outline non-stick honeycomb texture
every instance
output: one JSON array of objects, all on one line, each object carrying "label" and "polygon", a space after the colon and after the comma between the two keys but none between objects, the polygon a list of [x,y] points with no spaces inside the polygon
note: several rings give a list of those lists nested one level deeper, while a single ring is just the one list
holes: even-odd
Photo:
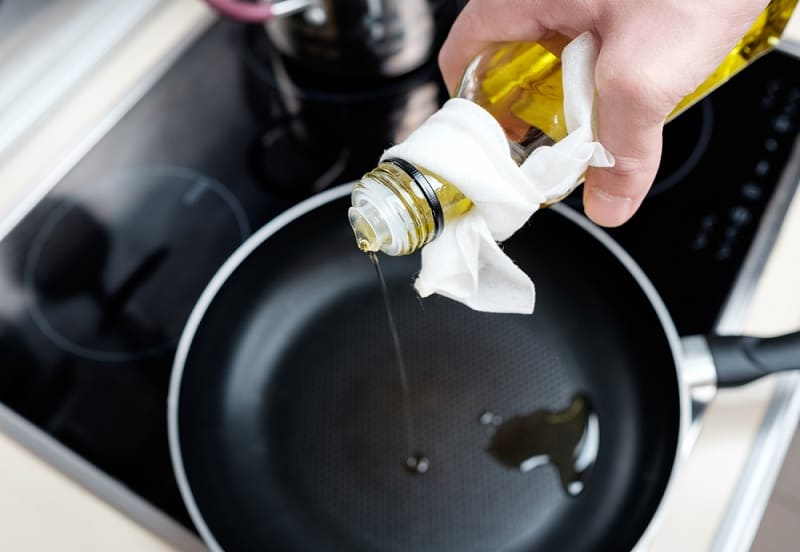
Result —
[{"label": "non-stick honeycomb texture", "polygon": [[[353,247],[351,232],[341,220],[347,201],[332,204],[275,236],[246,259],[212,303],[195,335],[181,382],[179,409],[180,443],[193,496],[211,531],[228,550],[441,550],[505,552],[627,550],[635,544],[660,501],[672,464],[679,419],[674,365],[658,319],[626,269],[581,229],[552,212],[544,211],[505,245],[509,254],[536,282],[538,297],[534,316],[479,314],[439,297],[418,302],[410,286],[419,258],[382,258],[408,362],[419,449],[432,459],[429,472],[421,476],[410,476],[402,466],[408,454],[397,374],[377,280],[368,260]],[[506,417],[544,408],[564,408],[576,392],[587,395],[601,421],[598,459],[581,496],[566,497],[550,465],[523,474],[496,464],[484,450],[490,440],[478,418],[485,409]]]},{"label": "non-stick honeycomb texture", "polygon": [[510,550],[569,504],[553,467],[546,466],[525,474],[499,465],[485,452],[489,429],[479,423],[479,415],[487,410],[504,417],[545,408],[563,408],[581,387],[570,372],[573,359],[561,360],[570,350],[552,341],[556,338],[533,317],[476,313],[441,297],[418,302],[406,276],[390,280],[390,292],[408,368],[416,448],[431,459],[429,472],[421,476],[411,476],[402,467],[409,453],[399,377],[382,302],[377,287],[352,294],[322,314],[283,360],[271,387],[276,390],[266,426],[282,426],[276,434],[290,442],[271,443],[284,452],[280,462],[282,488],[313,511],[315,526],[349,534],[353,546],[384,550]]}]

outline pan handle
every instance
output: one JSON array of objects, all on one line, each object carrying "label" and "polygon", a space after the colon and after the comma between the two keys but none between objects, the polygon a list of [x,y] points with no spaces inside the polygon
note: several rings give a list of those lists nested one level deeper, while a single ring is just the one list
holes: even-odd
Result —
[{"label": "pan handle", "polygon": [[709,336],[707,341],[716,369],[718,387],[730,387],[744,384],[769,374],[800,368],[800,331],[776,337],[766,338],[739,336]]}]

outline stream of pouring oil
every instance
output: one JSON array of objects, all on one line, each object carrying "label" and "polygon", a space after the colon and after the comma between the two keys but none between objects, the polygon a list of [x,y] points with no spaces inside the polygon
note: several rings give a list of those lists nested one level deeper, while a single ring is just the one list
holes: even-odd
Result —
[{"label": "stream of pouring oil", "polygon": [[389,296],[387,285],[381,269],[377,253],[369,251],[369,257],[376,271],[380,284],[387,319],[393,343],[396,364],[400,379],[402,395],[403,414],[405,421],[409,454],[404,464],[407,471],[413,474],[422,474],[428,471],[430,460],[423,454],[415,450],[414,422],[406,366]]},{"label": "stream of pouring oil", "polygon": [[[490,441],[487,451],[496,460],[505,466],[526,472],[544,464],[553,464],[558,470],[563,488],[568,495],[575,496],[582,492],[587,478],[596,460],[599,446],[599,425],[597,416],[586,397],[578,394],[564,411],[539,410],[528,414],[515,416],[505,420],[489,412],[484,412],[480,418],[481,423],[492,428]],[[406,428],[407,444],[409,453],[404,464],[406,471],[417,476],[429,471],[430,459],[416,449],[413,413],[406,365],[386,282],[376,253],[370,251],[369,255],[379,281],[389,329],[392,340],[396,365],[401,385],[403,418]]]}]

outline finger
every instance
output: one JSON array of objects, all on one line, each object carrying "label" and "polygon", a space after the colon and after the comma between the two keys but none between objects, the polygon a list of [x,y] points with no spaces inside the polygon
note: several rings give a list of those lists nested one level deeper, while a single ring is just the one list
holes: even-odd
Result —
[{"label": "finger", "polygon": [[598,140],[615,156],[615,166],[608,168],[591,168],[587,171],[584,189],[584,208],[587,216],[599,225],[609,227],[618,226],[629,220],[641,204],[653,182],[659,165],[662,146],[662,136],[663,120],[655,121],[637,117],[635,113],[640,110],[626,110],[625,102],[620,98],[609,98],[598,101]]},{"label": "finger", "polygon": [[625,223],[637,210],[653,182],[660,162],[663,126],[667,115],[680,98],[680,93],[668,93],[669,87],[662,84],[660,75],[643,68],[649,65],[636,63],[640,56],[632,56],[630,50],[622,56],[616,46],[611,42],[602,46],[596,68],[598,140],[615,156],[615,166],[608,168],[592,168],[587,172],[584,190],[584,208],[587,215],[599,225],[612,227]]},{"label": "finger", "polygon": [[467,65],[491,44],[505,41],[524,40],[535,41],[541,38],[545,31],[529,7],[530,3],[525,4],[521,13],[502,6],[513,2],[493,0],[472,0],[465,7],[455,21],[440,51],[439,58],[439,65],[448,90],[454,91]]},{"label": "finger", "polygon": [[467,65],[490,45],[502,42],[524,41],[537,42],[555,33],[573,37],[592,26],[592,11],[584,8],[584,2],[580,0],[562,0],[554,2],[546,0],[471,0],[462,11],[454,23],[439,55],[439,65],[449,91],[455,90]]},{"label": "finger", "polygon": [[615,155],[616,165],[610,169],[591,168],[587,171],[583,195],[584,209],[587,216],[599,225],[607,227],[616,227],[628,221],[639,208],[652,184],[658,168],[661,148],[661,126],[648,133],[642,131],[641,136],[650,135],[642,139],[651,142],[655,154],[636,157],[626,157]]},{"label": "finger", "polygon": [[617,226],[628,220],[638,208],[653,182],[660,161],[663,124],[675,105],[698,86],[720,62],[757,14],[759,5],[751,0],[740,0],[735,10],[732,1],[724,3],[730,11],[719,9],[710,3],[665,2],[631,4],[636,10],[628,18],[601,17],[597,23],[602,41],[595,72],[597,93],[598,139],[616,158],[615,168],[588,170],[584,194],[586,214],[600,225]]}]

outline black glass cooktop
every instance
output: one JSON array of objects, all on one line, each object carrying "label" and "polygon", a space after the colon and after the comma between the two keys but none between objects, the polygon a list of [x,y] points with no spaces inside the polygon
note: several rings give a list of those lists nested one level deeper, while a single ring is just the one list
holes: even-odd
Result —
[{"label": "black glass cooktop", "polygon": [[753,239],[762,217],[785,168],[795,142],[800,114],[800,60],[780,52],[773,52],[755,63],[728,83],[665,127],[662,163],[650,196],[630,222],[610,232],[637,260],[658,289],[682,335],[707,332],[713,329]]},{"label": "black glass cooktop", "polygon": [[[417,124],[446,98],[433,61],[411,75],[354,94],[345,88],[323,93],[308,87],[289,90],[276,86],[275,73],[263,59],[258,37],[232,24],[218,23],[200,38],[118,124],[53,189],[0,243],[0,401],[151,503],[190,528],[171,470],[166,435],[166,388],[176,341],[197,297],[221,262],[253,231],[296,200],[322,188],[350,180],[371,167],[381,150]],[[664,163],[650,198],[632,221],[612,234],[630,251],[661,292],[682,334],[712,330],[788,157],[796,134],[800,104],[800,61],[774,52],[666,128]],[[286,93],[299,100],[287,108]]]}]

